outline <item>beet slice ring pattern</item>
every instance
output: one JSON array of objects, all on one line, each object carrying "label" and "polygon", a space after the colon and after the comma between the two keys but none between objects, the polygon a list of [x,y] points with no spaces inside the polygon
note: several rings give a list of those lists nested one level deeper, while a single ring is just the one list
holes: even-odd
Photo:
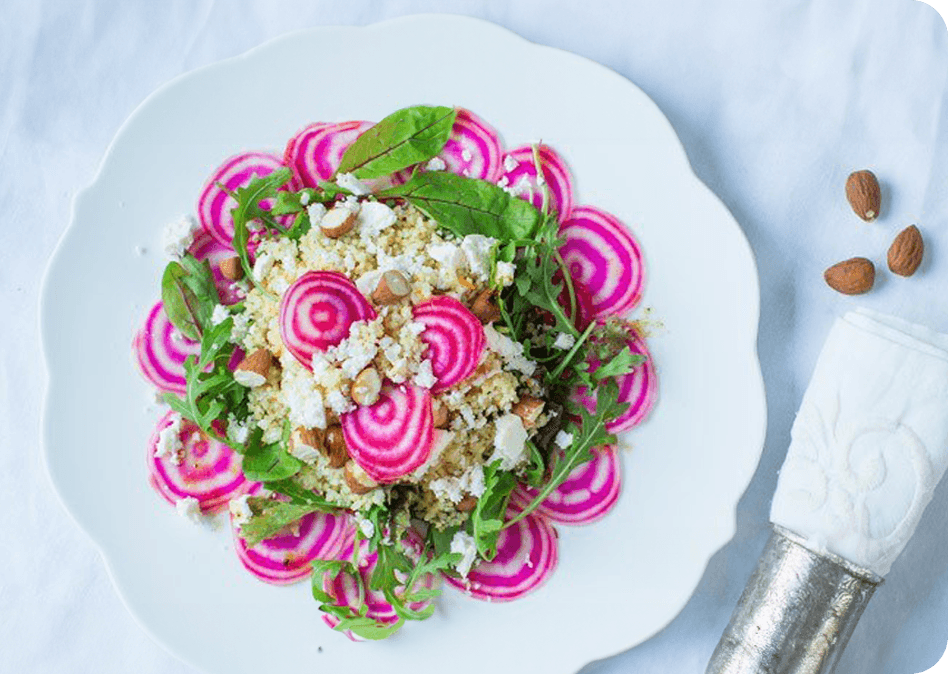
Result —
[{"label": "beet slice ring pattern", "polygon": [[571,216],[560,225],[559,232],[565,241],[560,252],[573,278],[591,293],[594,314],[598,317],[622,314],[633,308],[641,298],[645,280],[645,271],[643,254],[640,246],[632,234],[617,218],[606,212],[590,206],[579,206],[574,209]]},{"label": "beet slice ring pattern", "polygon": [[178,421],[179,417],[175,412],[168,412],[158,423],[148,445],[149,482],[172,505],[189,496],[198,499],[202,513],[216,513],[225,506],[230,499],[243,493],[250,485],[244,477],[241,467],[241,457],[227,445],[207,436],[194,424],[188,420],[181,419],[177,437],[182,446],[176,456],[156,455],[161,438],[161,432]]},{"label": "beet slice ring pattern", "polygon": [[[574,469],[562,484],[558,487],[536,508],[535,512],[557,523],[571,525],[586,525],[602,519],[617,504],[621,491],[621,464],[617,449],[613,446],[604,446],[593,449],[594,458]],[[519,485],[512,495],[512,502],[523,508],[537,496],[537,490],[525,485]]]},{"label": "beet slice ring pattern", "polygon": [[[360,544],[360,560],[357,569],[365,589],[364,599],[367,610],[366,617],[386,625],[390,625],[398,622],[398,616],[391,604],[387,602],[382,592],[370,589],[369,582],[379,560],[376,552],[368,553],[368,541],[362,540]],[[356,608],[360,605],[358,586],[355,578],[347,574],[339,574],[335,576],[326,573],[323,578],[322,590],[335,599],[335,605]],[[411,529],[407,540],[402,541],[403,546],[412,556],[417,557],[421,548],[420,537]],[[438,587],[440,580],[436,574],[428,574],[421,579],[421,585],[428,590]],[[409,603],[409,608],[415,611],[420,611],[427,607],[431,601]],[[339,619],[331,615],[324,615],[323,620],[333,629],[339,623]],[[354,544],[350,543],[347,549],[340,554],[340,558],[351,558]],[[354,642],[363,640],[348,630],[343,633]]]},{"label": "beet slice ring pattern", "polygon": [[335,124],[319,122],[307,126],[290,139],[284,153],[284,161],[292,170],[296,179],[305,187],[317,187],[320,181],[330,180],[341,163],[341,159],[346,150],[364,131],[373,126],[373,122],[361,121],[347,121]]},{"label": "beet slice ring pattern", "polygon": [[[619,388],[619,401],[629,403],[630,407],[620,416],[605,425],[611,434],[627,431],[641,423],[652,409],[657,398],[658,380],[653,361],[643,336],[636,334],[628,342],[630,350],[634,353],[644,355],[646,360],[631,372],[616,378]],[[593,413],[596,403],[595,393],[589,393],[584,386],[574,392],[574,399]],[[590,364],[590,372],[600,365],[594,360]]]},{"label": "beet slice ring pattern", "polygon": [[[558,564],[558,544],[556,531],[548,519],[531,512],[517,523],[502,530],[498,539],[496,557],[490,562],[481,560],[472,567],[466,579],[459,578],[444,574],[445,581],[476,599],[495,602],[509,602],[520,598],[538,589],[549,579]],[[512,508],[507,512],[509,517],[517,511]]]},{"label": "beet slice ring pattern", "polygon": [[[232,192],[247,185],[256,177],[264,177],[285,166],[278,155],[259,152],[246,152],[231,157],[218,167],[207,181],[198,201],[198,213],[202,227],[219,242],[227,246],[231,245],[234,233],[232,211],[238,203],[223,188]],[[267,203],[261,202],[262,207],[268,207]]]},{"label": "beet slice ring pattern", "polygon": [[387,382],[382,388],[378,401],[370,406],[363,406],[341,415],[340,420],[347,447],[352,458],[374,481],[382,483],[390,482],[417,469],[428,459],[433,444],[434,434],[432,403],[430,394],[426,389],[411,385],[395,386]]},{"label": "beet slice ring pattern", "polygon": [[279,314],[279,326],[282,339],[287,349],[308,369],[312,368],[311,362],[314,354],[338,344],[348,336],[351,324],[359,320],[371,320],[377,317],[375,311],[353,283],[342,273],[327,271],[310,271],[298,278],[286,291],[280,301]]},{"label": "beet slice ring pattern", "polygon": [[458,300],[448,296],[438,296],[413,307],[414,320],[424,325],[425,329],[419,337],[429,345],[427,355],[432,364],[432,372],[437,381],[430,391],[437,394],[471,375],[479,365],[486,343],[483,327],[479,319]]},{"label": "beet slice ring pattern", "polygon": [[183,364],[187,357],[200,354],[200,344],[181,335],[169,320],[160,300],[150,310],[143,325],[133,338],[133,348],[139,368],[146,379],[161,391],[182,395],[186,392],[186,382]]},{"label": "beet slice ring pattern", "polygon": [[[502,161],[506,172],[501,176],[499,183],[513,193],[531,203],[538,209],[542,209],[544,189],[538,182],[533,153],[533,145],[523,145],[506,152]],[[545,184],[549,191],[550,198],[549,207],[557,213],[558,218],[561,222],[570,216],[573,208],[573,191],[571,175],[565,161],[551,147],[541,144],[538,148],[538,154]]]},{"label": "beet slice ring pattern", "polygon": [[235,550],[243,566],[252,574],[262,581],[277,585],[292,584],[310,576],[312,571],[311,562],[316,559],[337,559],[354,538],[355,529],[350,516],[315,512],[301,518],[297,524],[298,530],[286,531],[265,540],[250,548],[241,537],[232,515],[231,520],[235,543]]}]

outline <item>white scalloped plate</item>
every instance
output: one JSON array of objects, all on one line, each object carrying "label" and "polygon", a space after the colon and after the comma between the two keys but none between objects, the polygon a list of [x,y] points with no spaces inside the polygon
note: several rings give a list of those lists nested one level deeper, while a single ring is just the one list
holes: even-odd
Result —
[{"label": "white scalloped plate", "polygon": [[[486,661],[493,672],[564,674],[640,643],[668,623],[685,605],[712,554],[733,535],[736,505],[758,462],[765,428],[764,391],[755,349],[759,296],[753,255],[737,224],[716,197],[694,176],[679,141],[658,108],[634,85],[606,68],[570,53],[536,45],[490,23],[456,16],[423,15],[367,26],[320,28],[287,35],[240,56],[182,76],[152,94],[127,121],[108,150],[97,178],[75,201],[73,219],[50,265],[43,294],[42,331],[50,380],[43,429],[48,470],[67,508],[101,548],[120,596],[145,629],[177,656],[209,672],[301,671],[482,672]],[[148,486],[143,449],[159,413],[148,405],[147,391],[130,358],[131,335],[158,294],[162,259],[157,246],[163,224],[192,211],[204,179],[222,159],[242,149],[279,149],[298,128],[314,120],[377,119],[398,108],[419,103],[467,106],[498,128],[509,146],[542,138],[563,153],[576,177],[577,200],[612,211],[633,228],[644,247],[649,275],[645,300],[668,329],[649,342],[659,368],[660,401],[650,420],[625,438],[636,447],[624,456],[624,494],[617,509],[602,522],[585,528],[560,528],[561,564],[548,585],[522,601],[499,605],[477,602],[447,588],[436,616],[383,643],[355,644],[325,627],[305,584],[281,589],[257,582],[238,564],[225,522],[197,528],[175,514]],[[416,54],[418,68],[406,67],[406,54]]]}]

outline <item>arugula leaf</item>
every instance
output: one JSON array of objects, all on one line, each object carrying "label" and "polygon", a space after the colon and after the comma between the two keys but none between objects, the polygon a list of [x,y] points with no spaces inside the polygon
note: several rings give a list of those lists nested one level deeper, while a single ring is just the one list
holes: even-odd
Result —
[{"label": "arugula leaf", "polygon": [[628,403],[618,402],[619,388],[615,380],[610,378],[603,381],[597,392],[597,403],[595,413],[591,414],[583,407],[577,407],[574,411],[579,413],[580,421],[578,425],[573,422],[568,423],[564,430],[573,435],[572,444],[556,457],[549,470],[550,476],[532,501],[519,513],[503,525],[506,528],[521,520],[541,503],[562,483],[576,467],[592,459],[592,447],[615,443],[615,437],[606,430],[605,426],[608,421],[619,416],[628,408]]},{"label": "arugula leaf", "polygon": [[626,347],[621,350],[609,360],[599,365],[592,374],[593,381],[600,381],[606,378],[620,376],[632,372],[634,368],[644,362],[647,359],[644,355],[632,352],[630,348]]},{"label": "arugula leaf", "polygon": [[285,527],[311,513],[325,510],[322,506],[310,504],[302,505],[277,501],[264,497],[252,497],[247,501],[254,515],[241,526],[241,536],[249,547],[253,547],[261,541],[271,537]]},{"label": "arugula leaf", "polygon": [[253,277],[247,246],[249,241],[249,232],[248,223],[254,220],[260,220],[265,226],[282,232],[285,228],[274,219],[274,214],[260,206],[260,202],[266,199],[278,199],[279,188],[289,182],[293,175],[289,168],[282,168],[262,177],[254,177],[248,185],[237,189],[231,196],[237,201],[237,205],[232,211],[234,227],[233,246],[239,257],[247,277],[252,279]]},{"label": "arugula leaf", "polygon": [[180,262],[172,261],[166,267],[162,277],[161,288],[162,301],[169,320],[184,336],[193,341],[199,341],[211,317],[214,308],[220,301],[208,261],[199,262],[189,254],[185,254]]},{"label": "arugula leaf", "polygon": [[449,138],[457,113],[456,109],[447,107],[415,106],[396,111],[365,131],[343,154],[337,173],[350,173],[360,179],[373,179],[389,175],[418,163],[426,161],[439,154]]},{"label": "arugula leaf", "polygon": [[394,198],[404,199],[435,220],[443,227],[460,236],[471,234],[481,234],[495,238],[503,242],[530,239],[541,225],[542,216],[533,205],[510,194],[491,182],[440,171],[416,173],[408,182],[375,193],[379,200]]},{"label": "arugula leaf", "polygon": [[177,412],[197,424],[203,432],[239,450],[232,442],[222,437],[214,423],[228,412],[239,418],[246,415],[247,397],[247,388],[237,383],[227,365],[233,353],[234,347],[230,340],[233,323],[233,318],[227,318],[219,324],[207,327],[201,339],[201,352],[199,357],[189,356],[183,364],[187,386],[184,398],[170,393],[164,393],[164,400]]},{"label": "arugula leaf", "polygon": [[491,561],[496,554],[497,539],[503,526],[503,519],[510,494],[517,484],[517,480],[512,473],[500,469],[500,460],[484,466],[484,480],[485,488],[468,520],[469,533],[474,537],[479,555],[486,560]]},{"label": "arugula leaf", "polygon": [[266,444],[262,443],[262,429],[256,427],[251,433],[244,448],[244,455],[242,466],[245,477],[249,480],[262,482],[279,481],[291,477],[300,471],[303,465],[301,461],[288,453],[285,448],[284,443],[280,442]]}]

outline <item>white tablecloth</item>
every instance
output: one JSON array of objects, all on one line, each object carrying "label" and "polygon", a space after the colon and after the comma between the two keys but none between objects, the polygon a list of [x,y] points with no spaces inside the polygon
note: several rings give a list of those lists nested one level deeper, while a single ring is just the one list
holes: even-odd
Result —
[{"label": "white tablecloth", "polygon": [[[583,673],[701,674],[765,542],[769,506],[792,420],[832,317],[860,303],[948,331],[948,31],[935,10],[912,0],[585,0],[452,1],[410,0],[266,2],[262,0],[140,2],[7,0],[0,19],[0,304],[6,317],[0,332],[0,655],[4,671],[175,674],[195,671],[155,645],[125,610],[112,588],[98,553],[61,507],[44,473],[38,437],[44,384],[37,315],[40,281],[49,256],[67,224],[72,196],[91,181],[107,145],[121,123],[152,89],[183,72],[242,52],[270,38],[305,25],[363,24],[408,13],[440,11],[472,15],[496,22],[536,42],[563,48],[599,61],[631,79],[650,95],[673,123],[697,173],[731,209],[753,246],[759,265],[762,298],[759,349],[766,384],[770,421],[761,464],[737,512],[737,537],[713,558],[694,596],[680,615],[655,638],[612,660],[590,664]],[[838,670],[840,674],[909,674],[933,667],[948,643],[948,538],[944,534],[948,488],[942,485],[915,538],[871,603]],[[821,271],[830,264],[858,254],[873,258],[882,271],[874,292],[857,300],[837,295],[824,285]],[[880,175],[885,203],[880,221],[866,226],[851,213],[842,193],[847,173],[866,166]],[[901,279],[885,271],[885,251],[897,230],[917,222],[929,246],[917,277]]]}]

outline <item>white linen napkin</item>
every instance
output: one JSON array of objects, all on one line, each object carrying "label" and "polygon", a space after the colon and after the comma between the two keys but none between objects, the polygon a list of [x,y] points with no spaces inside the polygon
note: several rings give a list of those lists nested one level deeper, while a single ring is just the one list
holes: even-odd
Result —
[{"label": "white linen napkin", "polygon": [[912,535],[948,463],[948,336],[900,319],[860,309],[837,319],[821,352],[791,431],[791,442],[772,503],[771,521],[809,540],[807,546],[818,553],[831,552],[884,577]]}]

